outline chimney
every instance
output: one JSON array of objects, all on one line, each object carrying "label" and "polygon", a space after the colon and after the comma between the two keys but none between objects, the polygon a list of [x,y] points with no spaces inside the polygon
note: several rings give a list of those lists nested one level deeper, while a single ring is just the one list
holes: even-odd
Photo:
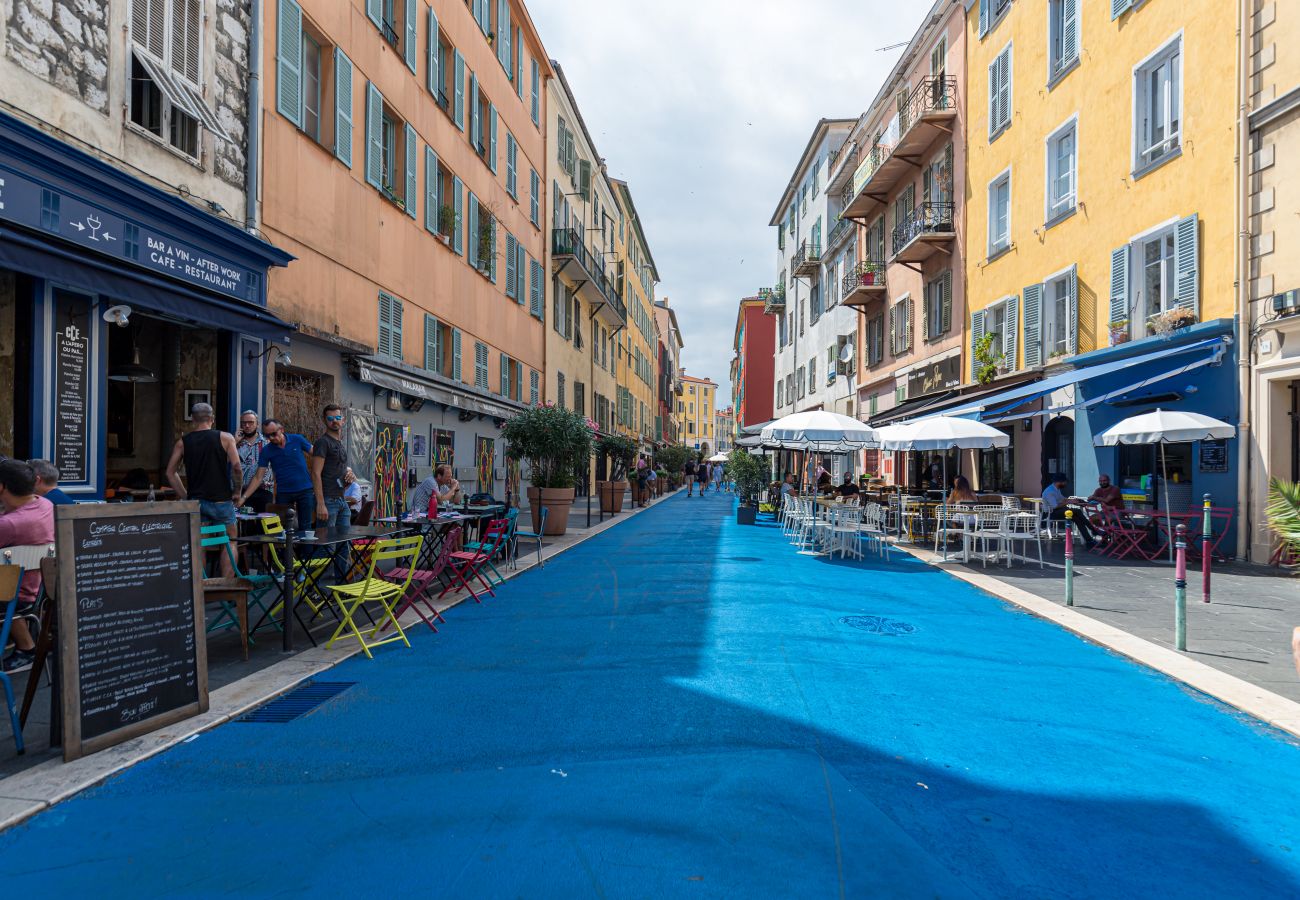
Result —
[{"label": "chimney", "polygon": [[669,299],[665,296],[660,301],[663,307],[668,308],[669,306]]}]

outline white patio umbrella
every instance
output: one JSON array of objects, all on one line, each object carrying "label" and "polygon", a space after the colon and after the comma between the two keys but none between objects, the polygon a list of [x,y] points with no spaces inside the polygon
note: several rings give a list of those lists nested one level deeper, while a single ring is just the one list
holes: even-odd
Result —
[{"label": "white patio umbrella", "polygon": [[773,446],[785,449],[820,452],[838,452],[877,447],[876,432],[865,423],[851,417],[823,410],[817,410],[792,414],[770,423],[761,431],[761,441],[764,446]]},{"label": "white patio umbrella", "polygon": [[711,457],[709,457],[707,461],[713,463],[725,463],[730,459],[728,454],[719,452]]},{"label": "white patio umbrella", "polygon": [[[892,427],[880,442],[883,449],[898,451],[923,451],[930,450],[945,451],[942,456],[943,474],[943,500],[945,531],[947,520],[946,510],[948,491],[946,468],[947,451],[954,449],[984,449],[1009,446],[1010,436],[998,429],[973,419],[938,415]],[[946,539],[944,545],[944,560],[948,552]],[[901,531],[901,515],[899,526]]]},{"label": "white patio umbrella", "polygon": [[1232,438],[1236,436],[1235,426],[1202,414],[1182,411],[1166,411],[1159,409],[1152,412],[1126,418],[1095,437],[1094,444],[1100,446],[1160,444],[1162,482],[1164,487],[1167,524],[1171,538],[1169,542],[1171,563],[1174,559],[1174,547],[1171,512],[1169,505],[1167,471],[1164,445],[1168,443],[1181,443]]}]

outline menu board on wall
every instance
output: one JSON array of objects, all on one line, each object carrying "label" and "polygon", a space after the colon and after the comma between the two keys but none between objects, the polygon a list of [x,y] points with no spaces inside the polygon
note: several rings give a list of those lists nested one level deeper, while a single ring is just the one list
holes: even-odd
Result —
[{"label": "menu board on wall", "polygon": [[1217,440],[1207,439],[1199,442],[1199,471],[1205,473],[1220,473],[1228,471],[1228,448],[1226,440]]},{"label": "menu board on wall", "polygon": [[54,369],[53,462],[58,469],[60,481],[71,484],[89,482],[90,382],[90,345],[92,322],[92,301],[89,297],[61,290],[55,292],[55,320],[53,358]]},{"label": "menu board on wall", "polygon": [[63,713],[64,759],[72,760],[202,712],[208,707],[206,645],[204,639],[201,561],[193,550],[198,546],[198,503],[147,503],[58,507],[56,514]]}]

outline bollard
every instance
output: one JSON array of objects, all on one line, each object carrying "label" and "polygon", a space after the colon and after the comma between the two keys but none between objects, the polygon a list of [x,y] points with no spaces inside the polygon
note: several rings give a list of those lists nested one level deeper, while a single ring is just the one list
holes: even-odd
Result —
[{"label": "bollard", "polygon": [[1065,576],[1065,606],[1073,606],[1073,563],[1074,559],[1073,540],[1073,529],[1072,525],[1073,511],[1068,509],[1065,513],[1067,524],[1064,538]]},{"label": "bollard", "polygon": [[1180,523],[1176,530],[1176,559],[1175,604],[1176,631],[1175,638],[1176,649],[1180,651],[1186,651],[1186,526]]},{"label": "bollard", "polygon": [[1203,603],[1211,603],[1211,554],[1210,549],[1213,545],[1213,540],[1211,506],[1211,494],[1203,494],[1202,544]]}]

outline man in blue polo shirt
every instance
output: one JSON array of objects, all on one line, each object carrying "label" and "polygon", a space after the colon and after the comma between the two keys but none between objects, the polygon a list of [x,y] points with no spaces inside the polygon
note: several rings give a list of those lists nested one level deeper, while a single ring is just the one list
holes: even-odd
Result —
[{"label": "man in blue polo shirt", "polygon": [[268,443],[259,454],[257,471],[251,483],[245,487],[241,500],[241,505],[247,502],[247,498],[261,486],[268,467],[274,473],[275,487],[275,503],[282,505],[290,505],[295,507],[299,529],[313,528],[316,505],[315,493],[307,464],[313,447],[301,434],[286,432],[282,423],[278,419],[270,418],[263,423],[263,434]]}]

